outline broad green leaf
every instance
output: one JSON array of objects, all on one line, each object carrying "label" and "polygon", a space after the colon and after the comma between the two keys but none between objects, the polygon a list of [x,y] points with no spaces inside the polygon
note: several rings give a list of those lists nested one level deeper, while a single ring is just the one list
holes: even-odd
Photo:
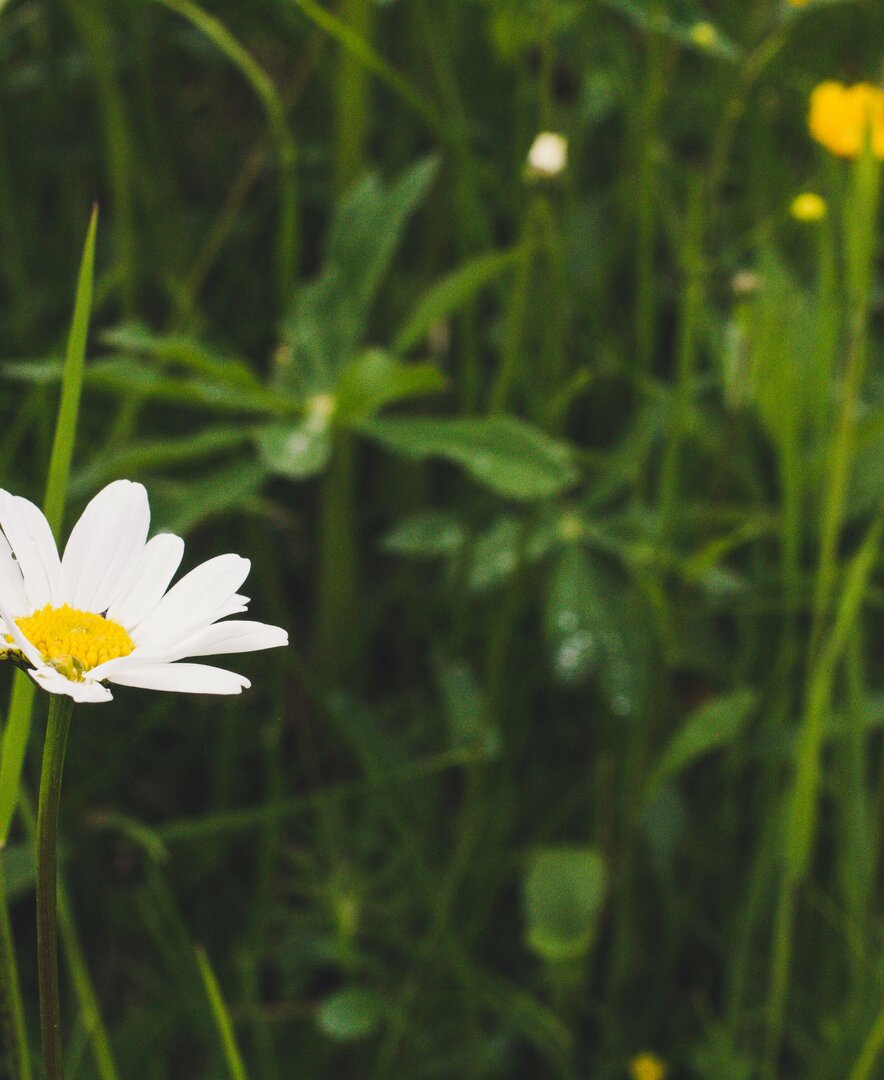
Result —
[{"label": "broad green leaf", "polygon": [[460,465],[475,479],[499,494],[513,499],[528,500],[552,497],[572,486],[579,477],[569,447],[530,425],[514,418],[493,416],[482,418],[439,419],[435,418],[371,420],[360,428],[366,435],[383,443],[393,451],[418,460],[433,457],[440,457]]},{"label": "broad green leaf", "polygon": [[356,358],[342,371],[335,388],[334,423],[342,427],[355,426],[368,419],[385,406],[411,398],[437,392],[444,388],[445,380],[437,368],[429,364],[407,364],[379,350],[373,350]]},{"label": "broad green leaf", "polygon": [[316,1015],[317,1025],[324,1034],[337,1041],[350,1041],[366,1037],[374,1031],[382,1017],[385,1010],[383,1001],[377,994],[369,990],[357,988],[349,988],[337,992],[326,998],[320,1006]]},{"label": "broad green leaf", "polygon": [[753,690],[743,689],[707,702],[692,711],[665,748],[652,774],[648,787],[648,791],[657,791],[664,781],[671,779],[701,757],[732,742],[741,732],[745,723],[756,707],[757,697]]},{"label": "broad green leaf", "polygon": [[351,190],[340,205],[331,226],[324,262],[319,277],[298,294],[281,331],[291,351],[292,363],[279,370],[281,384],[316,393],[331,391],[337,371],[353,357],[363,340],[367,319],[381,281],[387,272],[409,217],[425,197],[436,171],[437,161],[430,157],[413,166],[392,183],[385,184],[375,176],[366,177]]},{"label": "broad green leaf", "polygon": [[395,340],[394,351],[403,352],[418,344],[432,327],[442,319],[466,305],[484,287],[501,276],[526,254],[522,247],[506,251],[487,254],[470,261],[433,285],[421,298]]},{"label": "broad green leaf", "polygon": [[411,516],[398,524],[381,541],[382,549],[390,553],[410,558],[427,559],[453,556],[461,550],[466,540],[466,531],[461,521],[452,514],[439,510],[427,510]]},{"label": "broad green leaf", "polygon": [[542,849],[532,855],[524,884],[524,903],[526,922],[526,936],[528,947],[545,961],[556,962],[579,959],[588,953],[593,943],[607,887],[607,875],[603,858],[593,848],[561,846]]}]

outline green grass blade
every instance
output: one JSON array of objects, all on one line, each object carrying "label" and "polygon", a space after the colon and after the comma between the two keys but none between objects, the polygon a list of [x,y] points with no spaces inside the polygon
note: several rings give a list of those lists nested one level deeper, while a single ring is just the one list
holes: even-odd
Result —
[{"label": "green grass blade", "polygon": [[[53,531],[57,536],[61,525],[71,468],[85,365],[85,357],[94,283],[94,261],[98,211],[96,206],[92,212],[79,272],[72,323],[69,335],[63,375],[61,397],[50,461],[43,509]],[[5,845],[18,798],[19,784],[29,732],[35,685],[22,673],[17,671],[0,756],[0,850]]]},{"label": "green grass blade", "polygon": [[236,1042],[232,1023],[217,981],[205,950],[199,945],[196,949],[196,956],[202,978],[221,1040],[225,1058],[232,1080],[247,1080],[247,1074]]},{"label": "green grass blade", "polygon": [[[433,105],[403,76],[385,60],[348,24],[328,11],[313,0],[290,0],[312,21],[396,93],[404,103],[414,110],[443,141],[456,144],[457,138],[440,119]],[[159,0],[159,2],[171,2],[171,0]]]},{"label": "green grass blade", "polygon": [[269,76],[230,32],[222,22],[189,0],[156,0],[154,1],[181,15],[207,36],[241,73],[254,90],[266,112],[269,127],[277,149],[280,167],[280,225],[278,233],[277,262],[278,283],[281,302],[287,302],[292,285],[298,241],[297,235],[296,151],[286,120],[284,107]]}]

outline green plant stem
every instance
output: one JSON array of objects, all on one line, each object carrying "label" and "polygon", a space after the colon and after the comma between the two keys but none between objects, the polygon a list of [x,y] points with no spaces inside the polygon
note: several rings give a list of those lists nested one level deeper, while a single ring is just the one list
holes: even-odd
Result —
[{"label": "green plant stem", "polygon": [[[338,194],[343,194],[359,177],[363,169],[369,128],[369,80],[367,67],[350,51],[341,47],[338,63],[337,89],[335,182]],[[367,44],[371,45],[374,17],[374,4],[369,0],[347,0],[343,7],[347,24]]]},{"label": "green plant stem", "polygon": [[697,332],[703,297],[703,255],[702,246],[705,202],[703,185],[695,180],[689,199],[682,258],[684,281],[678,328],[676,384],[673,393],[669,436],[661,469],[659,509],[661,535],[665,538],[671,537],[679,494],[679,481],[682,444],[688,431],[693,403],[697,345]]},{"label": "green plant stem", "polygon": [[662,55],[663,46],[658,34],[651,32],[648,37],[647,50],[647,71],[636,126],[636,153],[638,161],[632,193],[634,199],[636,230],[636,361],[639,374],[646,376],[652,364],[655,333],[657,280],[655,270],[656,225],[654,200],[656,167],[655,158],[658,130],[658,117],[664,86]]},{"label": "green plant stem", "polygon": [[774,922],[765,1053],[761,1076],[765,1080],[774,1080],[784,1021],[790,971],[797,895],[810,865],[821,781],[821,757],[826,717],[830,708],[837,670],[861,609],[884,529],[883,509],[875,519],[859,552],[854,558],[847,572],[834,625],[810,671],[805,705],[796,752],[795,773],[786,807],[784,869]]},{"label": "green plant stem", "polygon": [[323,479],[321,511],[321,541],[316,649],[319,668],[326,682],[333,683],[352,667],[359,650],[359,625],[352,615],[357,612],[358,572],[355,484],[356,450],[352,437],[342,432],[338,437],[330,465]]},{"label": "green plant stem", "polygon": [[31,1080],[32,1074],[13,937],[8,912],[4,867],[0,848],[0,1026],[7,1057],[7,1069],[10,1080]]},{"label": "green plant stem", "polygon": [[63,766],[73,705],[73,700],[63,695],[51,695],[43,756],[38,809],[37,840],[37,928],[40,1011],[44,1068],[47,1080],[63,1080],[63,1068],[57,946],[57,844],[58,818]]}]

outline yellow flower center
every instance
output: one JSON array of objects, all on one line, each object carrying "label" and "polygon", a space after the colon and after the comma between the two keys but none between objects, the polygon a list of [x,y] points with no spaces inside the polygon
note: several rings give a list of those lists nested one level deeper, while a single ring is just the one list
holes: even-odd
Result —
[{"label": "yellow flower center", "polygon": [[66,604],[56,609],[48,605],[28,616],[16,621],[23,635],[40,651],[46,663],[73,681],[82,681],[83,673],[109,660],[130,654],[135,646],[125,629],[119,624],[100,615],[74,609]]}]

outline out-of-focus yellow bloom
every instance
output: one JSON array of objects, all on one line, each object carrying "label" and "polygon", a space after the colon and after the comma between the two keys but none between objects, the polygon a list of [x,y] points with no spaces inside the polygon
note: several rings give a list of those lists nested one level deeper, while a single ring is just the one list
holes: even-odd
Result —
[{"label": "out-of-focus yellow bloom", "polygon": [[796,8],[805,6],[810,0],[788,0],[789,5]]},{"label": "out-of-focus yellow bloom", "polygon": [[879,159],[884,160],[884,92],[879,88],[867,83],[846,86],[834,81],[828,81],[816,86],[811,95],[808,122],[810,132],[814,139],[836,155],[847,158],[855,158],[861,153],[868,129],[870,131],[872,152]]},{"label": "out-of-focus yellow bloom", "polygon": [[650,1053],[643,1053],[634,1057],[630,1062],[630,1073],[632,1080],[665,1080],[667,1074],[663,1062],[657,1057]]},{"label": "out-of-focus yellow bloom", "polygon": [[718,42],[718,34],[714,25],[707,21],[698,21],[690,28],[690,37],[695,44],[702,48],[711,48]]},{"label": "out-of-focus yellow bloom", "polygon": [[804,222],[817,222],[823,220],[827,213],[827,204],[821,196],[812,192],[805,192],[796,196],[791,203],[790,212],[795,219]]}]

